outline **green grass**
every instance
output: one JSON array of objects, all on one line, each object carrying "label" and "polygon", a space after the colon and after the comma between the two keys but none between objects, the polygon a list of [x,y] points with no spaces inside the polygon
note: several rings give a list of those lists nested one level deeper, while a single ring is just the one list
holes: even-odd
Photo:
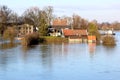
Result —
[{"label": "green grass", "polygon": [[39,38],[45,41],[43,42],[49,42],[47,43],[52,42],[68,42],[68,39],[66,38],[57,37],[47,36],[42,36]]}]

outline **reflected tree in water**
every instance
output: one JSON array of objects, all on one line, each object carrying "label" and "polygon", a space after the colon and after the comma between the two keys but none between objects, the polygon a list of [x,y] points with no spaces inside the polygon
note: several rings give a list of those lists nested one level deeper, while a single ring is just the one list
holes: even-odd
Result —
[{"label": "reflected tree in water", "polygon": [[52,67],[53,59],[52,61],[53,57],[53,53],[52,55],[50,48],[51,50],[50,46],[51,48],[51,45],[47,46],[49,45],[41,45],[40,48],[40,53],[41,51],[40,57],[42,61],[43,67],[51,68]]},{"label": "reflected tree in water", "polygon": [[96,43],[88,43],[89,53],[92,58],[95,54],[96,47]]},{"label": "reflected tree in water", "polygon": [[0,44],[0,49],[2,50],[11,49],[17,46],[19,43],[14,43],[8,42],[10,43],[6,43]]}]

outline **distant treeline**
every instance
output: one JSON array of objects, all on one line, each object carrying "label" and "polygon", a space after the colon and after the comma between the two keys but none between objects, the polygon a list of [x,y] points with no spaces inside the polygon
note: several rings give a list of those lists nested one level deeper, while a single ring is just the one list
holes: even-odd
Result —
[{"label": "distant treeline", "polygon": [[[41,36],[43,36],[47,35],[47,29],[49,25],[52,25],[51,22],[58,17],[58,15],[57,17],[54,13],[53,15],[54,10],[52,6],[48,6],[41,9],[37,7],[31,7],[25,10],[21,16],[17,15],[19,14],[15,12],[6,6],[5,5],[1,5],[0,8],[0,35],[2,35],[7,28],[7,24],[8,25],[12,23],[14,25],[20,24],[21,23],[33,25],[35,28],[36,30],[36,28],[39,29],[39,32]],[[68,26],[69,24],[71,28],[76,29],[88,29],[89,27],[89,23],[91,22],[95,23],[99,30],[100,29],[105,30],[109,29],[120,30],[120,24],[119,22],[107,23],[109,22],[98,23],[97,20],[89,21],[86,19],[82,18],[78,15],[77,14],[73,14],[73,16],[64,16],[64,15],[59,18],[63,18],[67,19],[68,23]]]}]

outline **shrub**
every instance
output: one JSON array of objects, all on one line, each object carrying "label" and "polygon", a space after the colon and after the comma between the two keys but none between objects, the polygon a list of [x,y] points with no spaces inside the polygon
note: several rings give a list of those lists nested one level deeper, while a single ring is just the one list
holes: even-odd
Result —
[{"label": "shrub", "polygon": [[108,35],[104,37],[103,40],[102,40],[104,45],[115,45],[116,44],[115,39],[113,36],[110,36]]},{"label": "shrub", "polygon": [[16,37],[16,31],[14,27],[8,27],[5,31],[3,35],[3,38],[9,40],[11,41],[9,42],[14,42],[14,38]]},{"label": "shrub", "polygon": [[25,35],[23,39],[22,40],[22,45],[24,46],[28,46],[35,45],[39,43],[39,34],[37,33],[33,33]]}]

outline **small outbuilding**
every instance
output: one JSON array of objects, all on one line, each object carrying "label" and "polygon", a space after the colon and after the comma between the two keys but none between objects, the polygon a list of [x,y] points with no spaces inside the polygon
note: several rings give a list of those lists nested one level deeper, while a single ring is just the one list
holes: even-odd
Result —
[{"label": "small outbuilding", "polygon": [[68,29],[64,29],[63,32],[64,37],[68,38],[69,40],[69,42],[86,42],[87,40],[87,33],[88,35],[87,30],[76,30]]},{"label": "small outbuilding", "polygon": [[96,42],[96,36],[90,35],[88,35],[88,43],[91,43]]}]

